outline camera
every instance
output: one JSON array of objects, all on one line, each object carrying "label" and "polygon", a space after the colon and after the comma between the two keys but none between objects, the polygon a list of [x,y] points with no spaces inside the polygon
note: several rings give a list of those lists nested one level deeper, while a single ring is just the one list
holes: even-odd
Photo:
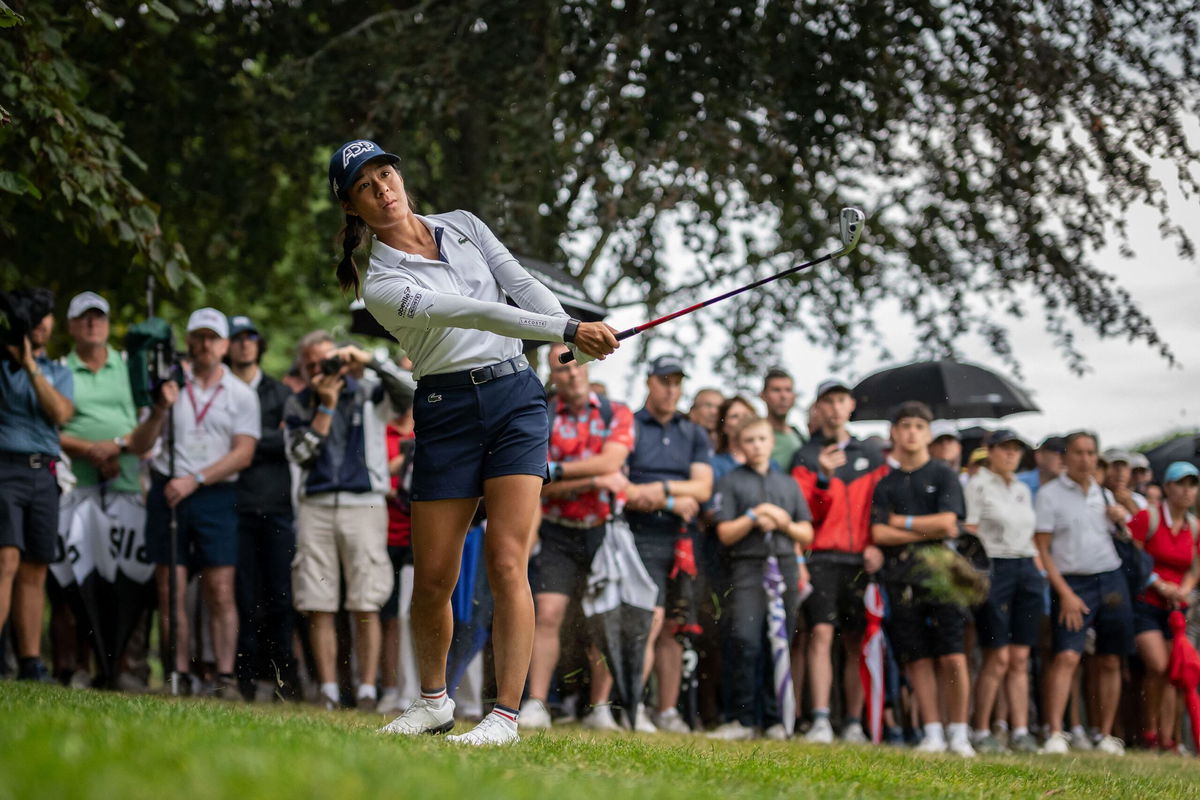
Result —
[{"label": "camera", "polygon": [[330,376],[337,375],[342,369],[344,362],[337,356],[326,358],[321,360],[318,367],[319,372],[324,375]]}]

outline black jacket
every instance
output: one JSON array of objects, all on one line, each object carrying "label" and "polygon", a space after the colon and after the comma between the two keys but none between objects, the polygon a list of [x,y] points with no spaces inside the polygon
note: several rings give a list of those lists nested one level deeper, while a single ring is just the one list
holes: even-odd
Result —
[{"label": "black jacket", "polygon": [[237,484],[237,508],[240,513],[270,514],[291,516],[293,512],[291,500],[291,474],[285,452],[282,422],[284,418],[284,405],[292,393],[286,386],[264,373],[257,389],[260,405],[262,431],[251,466],[241,472]]}]

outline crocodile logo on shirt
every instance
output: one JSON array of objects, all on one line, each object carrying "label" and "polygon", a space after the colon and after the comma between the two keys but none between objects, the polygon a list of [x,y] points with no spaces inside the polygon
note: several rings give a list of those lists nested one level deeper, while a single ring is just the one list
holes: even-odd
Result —
[{"label": "crocodile logo on shirt", "polygon": [[458,239],[458,244],[463,244],[467,242],[469,237],[463,236]]},{"label": "crocodile logo on shirt", "polygon": [[431,393],[427,398],[427,402],[432,403],[436,403],[442,401],[443,396],[437,393]]}]

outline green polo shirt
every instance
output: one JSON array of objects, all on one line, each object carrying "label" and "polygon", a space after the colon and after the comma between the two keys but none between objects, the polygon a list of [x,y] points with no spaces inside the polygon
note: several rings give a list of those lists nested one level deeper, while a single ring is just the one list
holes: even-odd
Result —
[{"label": "green polo shirt", "polygon": [[[136,427],[137,419],[126,363],[118,351],[108,345],[108,357],[103,367],[94,373],[78,357],[73,349],[64,362],[73,375],[75,387],[75,416],[61,429],[65,433],[88,441],[109,441],[119,436],[126,436]],[[108,486],[111,491],[140,492],[139,459],[134,455],[122,454],[119,458],[121,472]],[[80,487],[97,485],[100,481],[99,472],[92,463],[84,459],[75,459],[71,466]]]}]

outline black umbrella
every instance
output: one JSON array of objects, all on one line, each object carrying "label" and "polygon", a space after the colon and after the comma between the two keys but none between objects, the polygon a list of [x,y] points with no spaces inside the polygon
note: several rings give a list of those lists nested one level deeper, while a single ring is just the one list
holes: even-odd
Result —
[{"label": "black umbrella", "polygon": [[918,362],[879,371],[863,379],[852,391],[857,404],[853,419],[860,420],[888,419],[892,410],[903,401],[919,401],[928,405],[936,418],[947,419],[978,418],[999,418],[1014,414],[1040,410],[1026,392],[1002,376],[980,366],[945,359],[940,361]]},{"label": "black umbrella", "polygon": [[[601,320],[608,314],[604,307],[594,303],[588,297],[581,282],[561,267],[530,257],[518,255],[518,260],[529,272],[553,292],[567,313],[573,318],[584,322]],[[352,317],[350,329],[351,333],[394,340],[389,332],[374,319],[361,300],[356,300],[350,305]],[[546,343],[526,340],[523,349],[527,352]]]},{"label": "black umbrella", "polygon": [[1181,434],[1148,450],[1144,454],[1149,461],[1155,482],[1161,483],[1165,472],[1168,466],[1175,461],[1187,461],[1200,467],[1200,435],[1192,434]]}]

